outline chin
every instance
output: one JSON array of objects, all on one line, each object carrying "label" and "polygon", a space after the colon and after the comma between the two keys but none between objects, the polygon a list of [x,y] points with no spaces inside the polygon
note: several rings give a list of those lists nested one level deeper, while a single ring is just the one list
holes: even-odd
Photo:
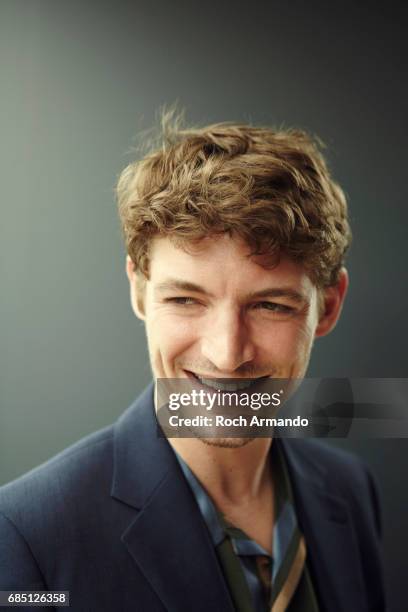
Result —
[{"label": "chin", "polygon": [[241,448],[247,445],[252,442],[256,438],[251,438],[199,438],[201,442],[209,446],[221,448],[228,448],[230,449]]}]

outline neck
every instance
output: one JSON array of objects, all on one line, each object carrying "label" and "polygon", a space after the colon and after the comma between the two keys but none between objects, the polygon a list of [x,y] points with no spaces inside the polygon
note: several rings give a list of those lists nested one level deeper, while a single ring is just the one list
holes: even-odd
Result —
[{"label": "neck", "polygon": [[[213,439],[204,441],[198,438],[169,438],[168,441],[175,451],[179,454],[214,500],[224,500],[228,503],[236,504],[241,503],[249,503],[258,499],[272,486],[272,477],[270,469],[270,461],[267,460],[273,438],[255,438],[240,446],[232,447],[218,445],[221,440]],[[157,385],[155,385],[154,402],[157,411]]]},{"label": "neck", "polygon": [[203,441],[197,438],[169,438],[168,440],[174,449],[182,458],[214,499],[223,499],[232,503],[246,503],[257,500],[271,484],[270,463],[267,459],[272,442],[270,438],[259,438],[253,439],[243,446],[233,448],[214,445],[218,440],[209,440]]}]

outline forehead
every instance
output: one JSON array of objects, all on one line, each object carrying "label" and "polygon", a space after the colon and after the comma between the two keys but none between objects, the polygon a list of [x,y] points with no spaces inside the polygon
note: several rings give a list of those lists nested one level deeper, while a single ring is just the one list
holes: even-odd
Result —
[{"label": "forehead", "polygon": [[241,239],[230,237],[227,233],[219,236],[206,238],[194,243],[189,243],[182,248],[176,245],[167,237],[156,237],[152,242],[150,253],[150,280],[153,285],[174,277],[216,289],[229,289],[234,290],[249,289],[255,286],[261,289],[272,282],[276,285],[293,286],[308,292],[313,288],[312,282],[301,265],[282,255],[277,265],[267,267],[265,258],[260,256],[250,256],[250,249]]}]

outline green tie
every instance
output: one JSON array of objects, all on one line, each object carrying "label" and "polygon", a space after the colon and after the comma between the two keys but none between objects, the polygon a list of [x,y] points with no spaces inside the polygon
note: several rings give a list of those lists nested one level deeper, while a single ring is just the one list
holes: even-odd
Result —
[{"label": "green tie", "polygon": [[235,552],[229,535],[226,535],[223,541],[215,548],[227,583],[229,586],[233,585],[233,589],[230,590],[231,596],[233,600],[235,608],[237,612],[253,612],[253,605],[250,591],[248,587],[241,563]]}]

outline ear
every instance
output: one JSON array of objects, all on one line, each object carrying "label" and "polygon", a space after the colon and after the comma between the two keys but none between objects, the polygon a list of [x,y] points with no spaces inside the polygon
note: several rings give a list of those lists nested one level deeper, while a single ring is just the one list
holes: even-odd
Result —
[{"label": "ear", "polygon": [[339,275],[339,279],[336,285],[331,286],[323,290],[323,307],[319,319],[315,334],[316,337],[321,337],[326,335],[333,330],[340,316],[342,308],[348,288],[349,282],[348,274],[346,269],[342,268]]},{"label": "ear", "polygon": [[145,319],[144,296],[145,290],[144,285],[141,281],[138,273],[135,268],[135,265],[129,255],[126,256],[126,273],[129,281],[130,291],[130,298],[133,311],[138,318],[144,321]]}]

